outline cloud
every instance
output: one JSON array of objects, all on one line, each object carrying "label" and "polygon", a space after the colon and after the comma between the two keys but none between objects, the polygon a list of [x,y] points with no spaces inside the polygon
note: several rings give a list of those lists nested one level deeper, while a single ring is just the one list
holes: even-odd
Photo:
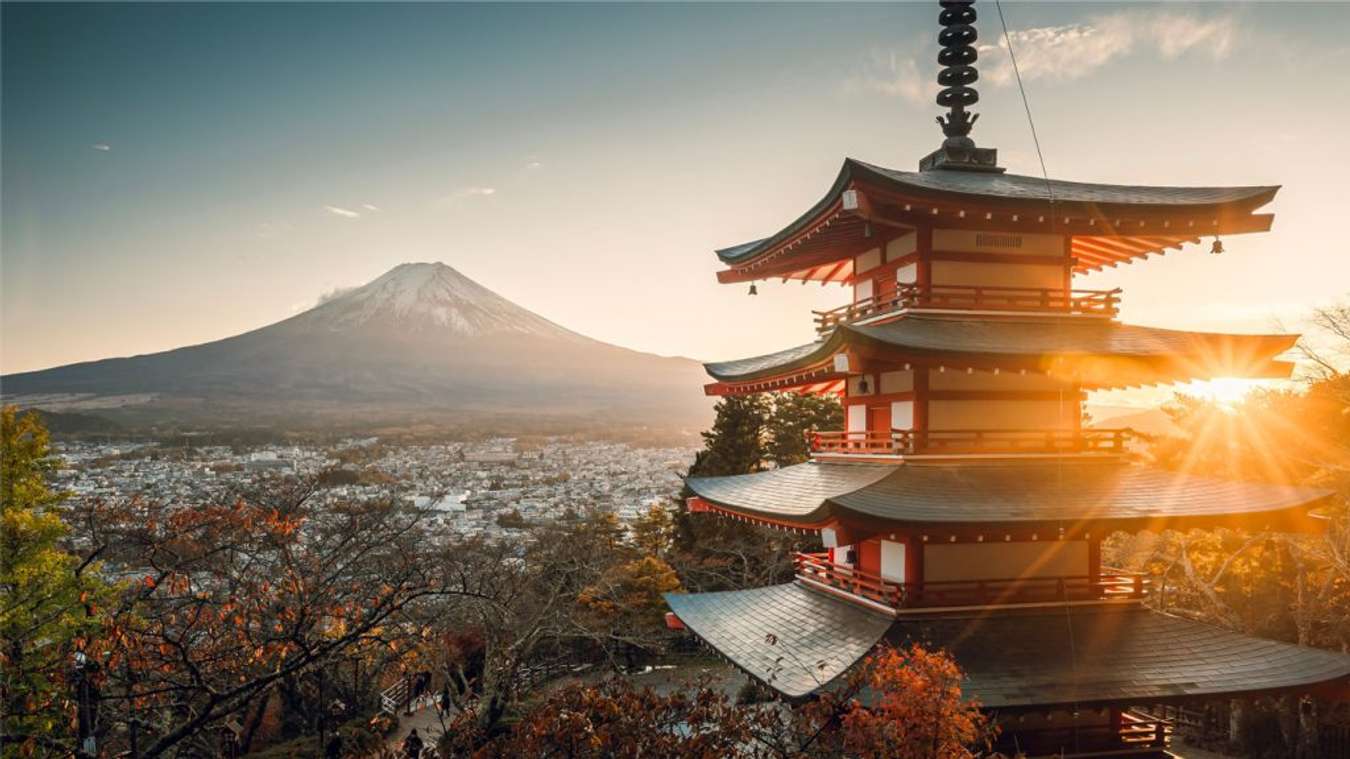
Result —
[{"label": "cloud", "polygon": [[357,289],[355,286],[348,286],[344,287],[336,287],[320,294],[315,305],[316,307],[329,302]]},{"label": "cloud", "polygon": [[[1023,80],[1042,79],[1068,81],[1089,75],[1112,61],[1139,51],[1150,51],[1170,60],[1196,51],[1219,61],[1229,55],[1234,47],[1238,30],[1236,19],[1231,16],[1203,17],[1166,11],[1128,11],[1097,17],[1085,23],[1040,27],[1009,31]],[[1015,76],[1007,50],[1007,41],[1000,34],[994,43],[979,45],[982,79],[997,85],[1014,83]]]},{"label": "cloud", "polygon": [[104,143],[96,143],[89,146],[93,149],[98,151],[107,152],[112,150],[111,145]]},{"label": "cloud", "polygon": [[939,89],[933,72],[923,73],[915,58],[903,56],[895,50],[886,51],[873,49],[864,61],[861,70],[845,82],[845,90],[851,92],[874,93],[900,98],[915,105],[924,106],[931,105]]},{"label": "cloud", "polygon": [[532,170],[541,168],[543,166],[542,162],[536,160],[532,160],[525,163],[525,168]]},{"label": "cloud", "polygon": [[470,186],[458,190],[440,199],[445,203],[452,203],[466,199],[476,197],[485,197],[495,195],[497,191],[496,188],[484,186]]},{"label": "cloud", "polygon": [[363,203],[362,208],[368,211],[377,212],[383,210],[375,205],[368,203]]},{"label": "cloud", "polygon": [[324,209],[330,213],[339,216],[347,218],[360,218],[361,213],[344,208],[329,205],[325,205]]}]

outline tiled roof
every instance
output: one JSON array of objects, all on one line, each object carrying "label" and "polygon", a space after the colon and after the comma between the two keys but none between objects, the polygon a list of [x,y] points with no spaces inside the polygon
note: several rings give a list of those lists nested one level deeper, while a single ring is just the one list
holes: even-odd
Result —
[{"label": "tiled roof", "polygon": [[962,691],[979,699],[985,708],[1154,702],[1183,697],[1221,696],[1305,687],[1350,677],[1350,656],[1243,635],[1226,629],[1140,608],[1073,607],[1033,613],[1007,611],[974,615],[945,615],[897,620],[886,639],[899,645],[912,640],[949,651],[967,676]]},{"label": "tiled roof", "polygon": [[963,692],[991,709],[1156,702],[1179,698],[1226,696],[1302,688],[1350,678],[1350,656],[1247,636],[1218,627],[1136,607],[1075,607],[934,614],[892,619],[795,583],[751,590],[701,594],[667,594],[670,608],[693,632],[748,673],[790,697],[800,697],[826,686],[860,659],[883,637],[897,646],[913,641],[951,653],[965,674]]},{"label": "tiled roof", "polygon": [[[1112,371],[1126,372],[1154,372],[1166,377],[1215,376],[1220,372],[1231,371],[1237,376],[1266,368],[1268,360],[1292,347],[1298,335],[1245,335],[1184,331],[1123,324],[1109,320],[1027,319],[963,319],[912,315],[875,326],[840,325],[825,340],[746,359],[704,364],[709,374],[720,381],[741,382],[771,376],[819,363],[850,345],[877,345],[902,357],[972,356],[991,359],[1034,360],[1096,357],[1125,359],[1118,368],[1110,368],[1097,384],[1110,383]],[[1141,367],[1139,359],[1150,363]],[[1141,383],[1137,376],[1130,382]]]},{"label": "tiled roof", "polygon": [[845,601],[791,583],[749,590],[693,594],[666,594],[666,599],[671,609],[687,627],[742,669],[790,697],[801,697],[824,687],[866,654],[881,638],[891,625],[891,618]]},{"label": "tiled roof", "polygon": [[1056,180],[1047,181],[1041,177],[992,172],[961,171],[957,170],[903,171],[881,167],[852,159],[848,159],[859,166],[902,185],[921,190],[929,190],[989,198],[1049,201],[1052,193],[1056,203],[1086,203],[1120,205],[1172,206],[1203,206],[1256,201],[1279,190],[1278,186],[1188,187],[1101,184]]},{"label": "tiled roof", "polygon": [[856,464],[825,464],[806,463],[751,474],[716,477],[696,477],[686,480],[687,485],[697,494],[720,505],[738,509],[795,518],[809,523],[813,518],[828,516],[824,504],[831,499],[859,491],[893,473],[895,467],[890,465]]},{"label": "tiled roof", "polygon": [[1218,479],[1123,463],[1038,461],[998,464],[965,464],[958,466],[806,463],[760,473],[725,477],[691,478],[686,482],[696,495],[725,508],[781,521],[816,524],[835,518],[860,518],[915,525],[1100,525],[1113,529],[1159,529],[1173,524],[1198,523],[1232,517],[1253,522],[1263,516],[1273,519],[1290,510],[1313,506],[1331,493],[1320,489]]},{"label": "tiled roof", "polygon": [[1270,201],[1278,190],[1278,186],[1204,187],[1169,187],[1096,184],[1051,180],[1049,191],[1043,178],[1010,174],[944,170],[909,172],[883,168],[850,158],[845,160],[835,181],[825,196],[795,221],[772,236],[717,250],[717,256],[725,263],[735,265],[749,260],[770,247],[790,237],[835,202],[853,180],[871,181],[904,193],[941,198],[961,198],[984,204],[1016,204],[1029,202],[1048,202],[1052,190],[1058,211],[1076,214],[1108,215],[1114,211],[1137,209],[1186,209],[1231,205],[1246,213]]}]

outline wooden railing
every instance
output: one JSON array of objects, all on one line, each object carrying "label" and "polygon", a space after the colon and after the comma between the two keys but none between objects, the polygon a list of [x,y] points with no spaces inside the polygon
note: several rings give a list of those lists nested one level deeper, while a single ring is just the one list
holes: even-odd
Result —
[{"label": "wooden railing", "polygon": [[934,309],[1064,313],[1112,317],[1118,313],[1120,289],[1104,290],[1067,290],[1060,288],[1026,288],[999,286],[919,285],[901,283],[894,292],[870,297],[828,311],[814,311],[817,333],[824,334],[841,323],[848,323],[897,310],[919,308]]},{"label": "wooden railing", "polygon": [[1149,592],[1149,581],[1144,575],[1106,567],[1100,576],[1063,576],[951,581],[931,581],[898,583],[847,565],[830,562],[827,553],[798,553],[793,557],[798,577],[895,609],[915,607],[958,606],[984,606],[1015,603],[1046,603],[1091,600],[1141,599]]},{"label": "wooden railing", "polygon": [[1119,752],[1129,750],[1131,756],[1141,755],[1132,752],[1146,752],[1150,749],[1157,749],[1159,757],[1171,736],[1172,725],[1165,720],[1126,713],[1119,724],[1073,725],[1019,729],[1015,723],[1009,724],[996,740],[994,748],[1011,755],[1057,756],[1065,752],[1072,754],[1098,752]]},{"label": "wooden railing", "polygon": [[974,430],[949,430],[833,431],[812,431],[807,433],[808,444],[812,453],[831,454],[879,455],[954,454],[1081,453],[1124,453],[1131,430],[1127,428],[1114,429],[1050,430],[1004,429]]}]

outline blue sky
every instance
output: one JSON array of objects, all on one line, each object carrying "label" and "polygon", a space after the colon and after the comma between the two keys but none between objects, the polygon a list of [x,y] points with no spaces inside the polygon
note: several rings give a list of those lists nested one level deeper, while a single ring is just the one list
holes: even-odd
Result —
[{"label": "blue sky", "polygon": [[[936,4],[820,5],[3,5],[3,149],[0,368],[8,372],[202,342],[271,323],[312,305],[322,292],[367,281],[402,261],[439,260],[571,329],[636,349],[714,359],[764,352],[810,339],[810,310],[842,303],[844,291],[796,284],[763,286],[757,299],[715,282],[712,249],[769,234],[797,216],[826,190],[844,156],[907,169],[940,141],[933,96]],[[1273,234],[1228,239],[1229,256],[1211,257],[1198,248],[1078,281],[1078,287],[1126,287],[1124,317],[1137,323],[1260,332],[1350,290],[1350,261],[1341,244],[1345,176],[1350,168],[1350,92],[1340,84],[1349,63],[1350,5],[1005,4],[1006,10],[1052,176],[1074,180],[1166,184],[1282,184]],[[1018,173],[1038,173],[1027,124],[1001,48],[983,52],[978,143],[999,148],[1003,165]],[[981,3],[981,44],[999,45],[996,8]]]}]

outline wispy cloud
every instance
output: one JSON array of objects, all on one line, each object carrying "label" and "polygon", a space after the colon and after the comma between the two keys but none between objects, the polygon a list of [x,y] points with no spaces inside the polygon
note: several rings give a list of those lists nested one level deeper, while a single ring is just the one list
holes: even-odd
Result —
[{"label": "wispy cloud", "polygon": [[[1069,81],[1091,74],[1112,61],[1139,51],[1151,51],[1169,60],[1193,53],[1204,54],[1218,61],[1227,57],[1235,45],[1238,32],[1237,20],[1231,15],[1204,17],[1167,11],[1127,11],[1098,17],[1084,23],[1041,27],[1009,31],[1022,77],[1027,80],[1042,79]],[[1000,35],[994,43],[979,45],[982,79],[997,85],[1014,82],[1014,72],[1007,51],[1007,41]]]},{"label": "wispy cloud", "polygon": [[383,210],[377,206],[373,204],[367,203],[363,203],[361,207],[367,211],[378,212]]},{"label": "wispy cloud", "polygon": [[525,164],[525,168],[531,170],[538,169],[543,166],[542,162],[535,160],[530,160]]},{"label": "wispy cloud", "polygon": [[357,286],[339,286],[327,291],[322,292],[314,305],[316,306],[325,304],[357,289]]},{"label": "wispy cloud", "polygon": [[107,152],[111,151],[112,149],[111,145],[104,143],[96,143],[89,146],[93,149],[98,151]]},{"label": "wispy cloud", "polygon": [[445,203],[450,203],[476,197],[483,197],[495,195],[497,191],[496,188],[485,186],[469,186],[458,190],[443,197],[441,201]]},{"label": "wispy cloud", "polygon": [[323,208],[331,214],[347,218],[358,218],[362,215],[359,212],[340,207],[325,205]]},{"label": "wispy cloud", "polygon": [[922,106],[931,105],[939,88],[931,71],[926,76],[914,57],[903,55],[895,50],[872,49],[864,60],[859,71],[845,81],[846,92],[874,93],[900,98],[912,104]]}]

